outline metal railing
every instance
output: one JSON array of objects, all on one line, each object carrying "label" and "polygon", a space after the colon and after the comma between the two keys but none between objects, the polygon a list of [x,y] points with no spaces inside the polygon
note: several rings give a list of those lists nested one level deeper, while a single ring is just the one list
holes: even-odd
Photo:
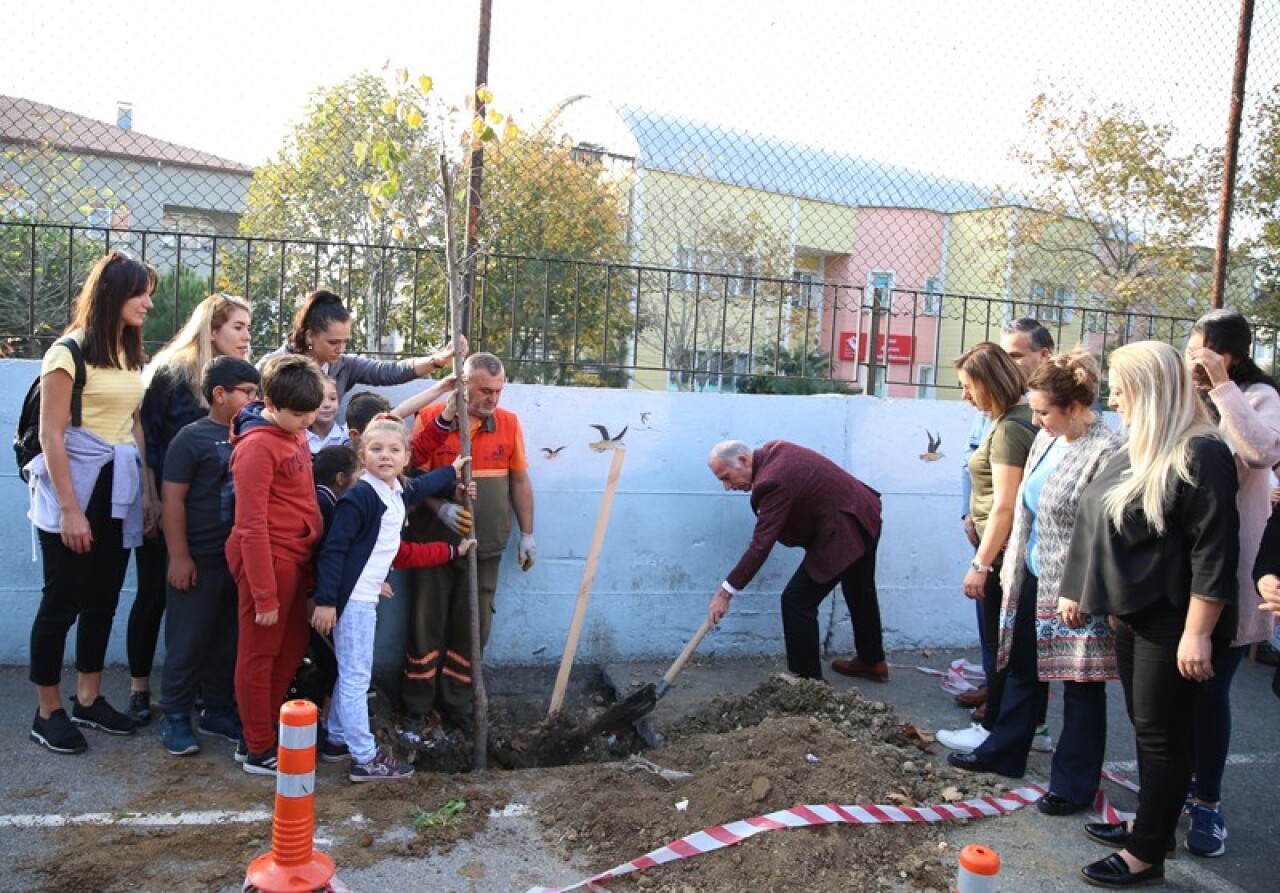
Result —
[{"label": "metal railing", "polygon": [[[512,380],[598,386],[787,393],[837,392],[929,397],[955,390],[952,359],[976,341],[997,340],[1007,322],[1027,315],[1041,319],[1063,349],[1081,343],[1100,356],[1128,341],[1154,337],[1181,346],[1194,319],[1125,309],[1027,301],[926,289],[874,288],[858,284],[687,270],[669,267],[494,253],[479,257],[471,346],[503,357]],[[350,243],[0,222],[0,336],[8,356],[39,357],[66,325],[79,284],[94,259],[107,250],[125,250],[156,266],[161,276],[144,336],[152,352],[176,331],[196,303],[215,290],[245,295],[253,304],[253,348],[258,355],[284,342],[298,301],[315,288],[326,285],[345,297],[354,316],[352,351],[382,357],[414,356],[443,341],[450,329],[446,282],[438,249]],[[1263,368],[1273,369],[1278,332],[1260,329],[1254,351]]]}]

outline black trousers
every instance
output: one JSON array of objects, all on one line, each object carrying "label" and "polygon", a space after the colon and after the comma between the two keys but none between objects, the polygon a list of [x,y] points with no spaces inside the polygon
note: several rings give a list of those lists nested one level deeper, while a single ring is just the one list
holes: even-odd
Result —
[{"label": "black trousers", "polygon": [[[1003,594],[1000,578],[1004,556],[1002,551],[993,562],[993,570],[987,573],[983,592],[984,596],[980,603],[983,638],[992,652],[994,669],[995,655],[998,651],[1000,634],[1000,612]],[[1007,676],[999,671],[988,674],[984,717],[981,724],[989,732],[994,731],[1001,712],[1001,705]]]},{"label": "black trousers", "polygon": [[126,645],[131,678],[149,677],[153,668],[155,654],[166,606],[167,572],[167,551],[162,535],[144,538],[143,544],[134,551],[137,587],[135,597],[128,619]]},{"label": "black trousers", "polygon": [[1176,652],[1185,626],[1186,612],[1162,598],[1139,612],[1119,618],[1116,630],[1116,653],[1128,714],[1134,726],[1137,748],[1140,788],[1137,813],[1128,849],[1136,858],[1149,863],[1163,863],[1168,842],[1173,838],[1191,778],[1194,719],[1203,684],[1186,679],[1177,669]]},{"label": "black trousers", "polygon": [[823,583],[815,581],[799,566],[781,594],[781,608],[788,667],[791,672],[804,678],[822,679],[818,616],[818,608],[836,584],[840,584],[852,620],[856,655],[865,663],[873,664],[884,660],[881,621],[875,582],[876,556],[878,543],[878,539],[870,542],[863,555],[834,580]]},{"label": "black trousers", "polygon": [[1003,774],[1012,777],[1023,777],[1035,731],[1047,700],[1048,685],[1038,680],[1035,623],[1038,586],[1038,578],[1027,572],[1018,598],[1009,658],[1005,667],[997,672],[991,684],[999,686],[998,722],[990,729],[991,735],[975,750],[975,754]]},{"label": "black trousers", "polygon": [[167,586],[167,612],[165,616],[166,658],[162,673],[162,711],[167,714],[186,714],[194,707],[197,693],[202,693],[206,709],[212,713],[228,713],[234,711],[234,677],[238,632],[238,603],[237,586],[223,556],[196,558],[196,583],[186,592]]},{"label": "black trousers", "polygon": [[30,681],[39,686],[59,685],[67,635],[73,623],[77,626],[75,666],[80,673],[101,673],[121,589],[127,569],[129,551],[122,547],[122,521],[111,518],[112,465],[108,463],[100,473],[85,512],[93,537],[91,549],[81,555],[64,546],[60,534],[39,531],[43,578],[42,598],[32,626],[30,645]]}]

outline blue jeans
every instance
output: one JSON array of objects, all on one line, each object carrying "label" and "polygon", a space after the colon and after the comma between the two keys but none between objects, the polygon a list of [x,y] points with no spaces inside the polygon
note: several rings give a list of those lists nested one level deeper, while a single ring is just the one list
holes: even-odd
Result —
[{"label": "blue jeans", "polygon": [[1215,803],[1221,800],[1221,785],[1229,749],[1232,726],[1230,695],[1230,686],[1248,646],[1215,649],[1213,662],[1214,676],[1203,684],[1203,690],[1195,714],[1193,765],[1194,773],[1190,790],[1193,796],[1206,802]]},{"label": "blue jeans", "polygon": [[367,764],[376,754],[376,743],[370,729],[367,696],[371,679],[374,640],[377,622],[377,603],[349,600],[334,629],[334,639],[338,662],[339,674],[329,714],[328,735],[332,741],[346,743],[354,761]]},{"label": "blue jeans", "polygon": [[1107,723],[1105,682],[1081,682],[1065,680],[1063,684],[1063,723],[1052,758],[1050,791],[1073,804],[1090,805],[1099,786],[1105,753]]}]

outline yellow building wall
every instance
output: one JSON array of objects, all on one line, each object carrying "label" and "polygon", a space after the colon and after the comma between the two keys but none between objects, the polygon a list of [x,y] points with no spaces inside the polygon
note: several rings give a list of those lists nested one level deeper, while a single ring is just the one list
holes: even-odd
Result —
[{"label": "yellow building wall", "polygon": [[[751,274],[789,281],[794,271],[810,273],[821,282],[824,255],[849,253],[856,233],[856,209],[647,169],[640,176],[641,192],[635,250],[638,263],[677,267],[679,247],[720,249],[762,258]],[[700,351],[719,351],[723,340],[724,351],[754,354],[778,343],[780,330],[784,347],[797,348],[804,343],[805,328],[816,330],[819,315],[791,306],[799,288],[777,281],[760,281],[753,309],[750,295],[731,295],[727,309],[723,305],[722,278],[713,278],[701,284],[714,290],[698,306],[696,347]],[[636,366],[672,366],[673,344],[693,345],[691,299],[679,288],[681,277],[672,275],[669,294],[663,281],[650,275],[640,300],[648,321],[636,346]],[[666,390],[669,385],[668,373],[659,369],[636,369],[633,388]],[[667,330],[665,358],[663,328]]]},{"label": "yellow building wall", "polygon": [[709,233],[735,221],[744,221],[753,216],[777,239],[786,245],[802,247],[815,254],[842,254],[851,251],[856,232],[857,209],[647,169],[641,174],[642,192],[637,248],[639,260],[644,263],[674,264],[678,245],[697,246],[704,243]]},{"label": "yellow building wall", "polygon": [[[1080,340],[1081,321],[1080,308],[1087,305],[1094,263],[1086,252],[1067,250],[1074,245],[1088,250],[1096,235],[1085,222],[1020,208],[1003,207],[953,214],[949,236],[945,288],[950,297],[945,300],[939,343],[939,384],[957,385],[952,361],[968,348],[983,340],[998,341],[1006,320],[1028,315],[1039,317],[1054,335],[1055,343],[1068,348]],[[1033,309],[1032,287],[1035,282],[1046,286],[1046,303],[1051,303],[1055,287],[1062,286],[1068,290],[1068,305],[1057,318],[1042,305]],[[959,391],[939,391],[942,396],[959,398]]]}]

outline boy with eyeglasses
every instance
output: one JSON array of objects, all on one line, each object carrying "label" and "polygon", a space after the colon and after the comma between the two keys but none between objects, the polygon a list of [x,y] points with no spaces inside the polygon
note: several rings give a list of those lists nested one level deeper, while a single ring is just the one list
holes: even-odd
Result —
[{"label": "boy with eyeglasses", "polygon": [[162,745],[174,756],[192,755],[201,749],[190,720],[198,692],[203,696],[204,708],[196,727],[204,734],[238,743],[243,733],[235,704],[234,677],[237,642],[237,586],[226,561],[225,544],[232,527],[233,493],[229,468],[231,452],[230,426],[238,412],[258,397],[259,373],[253,365],[242,359],[219,355],[206,366],[201,381],[202,394],[209,405],[209,415],[182,428],[169,445],[164,466],[162,489],[162,522],[169,555],[166,594],[166,658],[162,675]]}]

